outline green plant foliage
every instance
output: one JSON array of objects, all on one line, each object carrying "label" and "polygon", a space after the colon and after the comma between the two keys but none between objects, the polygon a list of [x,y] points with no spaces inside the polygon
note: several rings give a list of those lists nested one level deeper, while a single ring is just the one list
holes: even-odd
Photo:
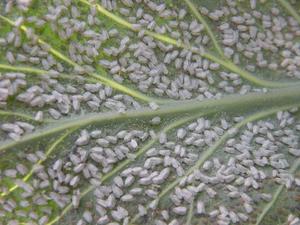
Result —
[{"label": "green plant foliage", "polygon": [[38,1],[38,0],[1,1],[0,9],[0,155],[0,225],[28,225],[145,224],[172,225],[191,224],[299,224],[300,208],[299,198],[300,192],[300,121],[298,108],[300,104],[300,2],[283,0],[261,1],[155,0],[64,0]]}]

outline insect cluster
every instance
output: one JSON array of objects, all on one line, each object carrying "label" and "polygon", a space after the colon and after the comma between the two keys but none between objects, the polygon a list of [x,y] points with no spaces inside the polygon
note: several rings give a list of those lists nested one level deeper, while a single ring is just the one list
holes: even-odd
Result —
[{"label": "insect cluster", "polygon": [[[247,119],[245,115],[234,116],[221,113],[215,116],[198,116],[181,123],[181,116],[166,118],[154,113],[164,111],[161,102],[173,103],[177,100],[196,100],[220,99],[231,94],[266,93],[269,89],[253,85],[236,72],[224,69],[222,64],[231,61],[238,67],[244,67],[247,73],[255,72],[264,79],[269,77],[262,72],[267,71],[277,79],[289,79],[295,82],[300,78],[300,26],[296,19],[285,14],[279,4],[273,4],[269,11],[259,7],[261,3],[251,0],[243,5],[238,1],[231,0],[221,1],[213,7],[196,6],[196,10],[209,20],[209,25],[202,23],[191,14],[187,5],[180,1],[117,0],[90,1],[82,0],[22,1],[0,3],[0,13],[10,18],[14,18],[13,25],[1,18],[0,26],[0,48],[2,53],[0,68],[5,70],[0,73],[0,109],[13,111],[17,108],[25,108],[21,112],[17,110],[12,119],[6,115],[0,121],[0,142],[11,143],[37,137],[41,128],[41,135],[55,134],[44,142],[39,140],[31,146],[18,146],[7,153],[7,163],[0,163],[0,225],[36,224],[40,225],[67,224],[85,225],[90,224],[104,225],[131,224],[179,225],[184,224],[253,224],[265,205],[270,204],[277,198],[274,189],[285,188],[289,192],[284,196],[293,202],[299,192],[300,179],[294,164],[300,158],[299,139],[300,126],[297,108],[280,110],[269,118],[243,123]],[[143,110],[152,115],[142,121],[100,126],[92,123],[85,128],[75,127],[64,131],[58,135],[48,129],[77,115],[118,113],[122,115],[135,111]],[[219,61],[205,57],[205,52],[216,47],[207,29],[212,24],[225,60]],[[286,224],[299,224],[299,201],[286,208]],[[110,12],[120,16],[129,22],[122,21],[116,26],[106,17]],[[178,46],[158,39],[166,36],[178,41]],[[147,104],[134,97],[145,96]],[[32,6],[40,8],[35,14]],[[193,47],[180,49],[180,45]],[[135,91],[127,91],[128,86]]]}]

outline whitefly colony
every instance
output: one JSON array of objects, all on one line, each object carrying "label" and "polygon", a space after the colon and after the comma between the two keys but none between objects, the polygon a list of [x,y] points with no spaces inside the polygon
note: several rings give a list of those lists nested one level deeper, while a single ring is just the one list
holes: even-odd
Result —
[{"label": "whitefly colony", "polygon": [[[268,2],[252,0],[242,1],[233,0],[215,1],[194,1],[194,5],[190,1],[114,0],[89,1],[85,0],[60,0],[46,1],[24,0],[8,0],[0,2],[0,110],[0,149],[3,154],[0,164],[0,225],[33,225],[142,224],[169,225],[194,224],[270,224],[263,211],[286,189],[285,197],[293,205],[285,205],[279,224],[300,225],[299,213],[300,209],[299,195],[300,177],[296,166],[300,158],[299,138],[300,126],[297,107],[275,111],[266,118],[249,118],[245,115],[221,113],[211,116],[194,113],[187,118],[183,115],[166,115],[164,106],[178,100],[191,100],[204,101],[223,98],[233,94],[268,93],[275,83],[265,81],[274,77],[295,82],[300,80],[300,25],[297,16],[288,14],[282,0]],[[141,112],[148,115],[142,121],[133,119],[117,119],[135,112]],[[101,113],[112,121],[98,125],[94,122],[97,115]],[[219,52],[221,60],[206,53],[206,50]],[[289,1],[297,10],[300,6],[296,1]],[[66,124],[66,129],[56,130],[57,123],[62,127]],[[252,74],[256,74],[259,80],[251,79]],[[80,118],[84,118],[81,127]],[[260,221],[261,213],[264,220]]]}]

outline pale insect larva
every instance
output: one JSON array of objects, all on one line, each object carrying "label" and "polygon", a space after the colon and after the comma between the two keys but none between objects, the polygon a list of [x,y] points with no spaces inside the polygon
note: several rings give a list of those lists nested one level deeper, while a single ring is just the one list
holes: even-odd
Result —
[{"label": "pale insect larva", "polygon": [[180,224],[178,220],[177,219],[173,219],[168,225],[179,225]]},{"label": "pale insect larva", "polygon": [[187,208],[183,206],[180,206],[173,208],[173,210],[172,210],[175,214],[180,215],[185,215],[187,211]]},{"label": "pale insect larva", "polygon": [[139,204],[138,207],[138,212],[139,216],[143,216],[147,214],[147,210],[143,205]]},{"label": "pale insect larva", "polygon": [[16,60],[15,57],[12,52],[8,51],[6,54],[6,58],[7,60],[10,64],[14,64]]},{"label": "pale insect larva", "polygon": [[107,213],[106,209],[101,206],[98,204],[97,204],[95,208],[97,213],[101,216],[103,216],[107,214]]},{"label": "pale insect larva", "polygon": [[115,220],[120,221],[126,217],[127,215],[128,217],[128,211],[125,209],[119,206],[118,205],[117,210],[113,210],[111,213],[112,216]]},{"label": "pale insect larva", "polygon": [[126,202],[130,202],[134,200],[134,197],[130,194],[126,194],[121,197],[121,201]]},{"label": "pale insect larva", "polygon": [[16,35],[16,33],[14,32],[9,32],[6,37],[6,42],[9,43],[9,44],[14,42]]},{"label": "pale insect larva", "polygon": [[32,193],[34,191],[33,187],[29,184],[28,184],[25,182],[21,180],[18,179],[15,181],[18,186],[25,191],[29,193]]},{"label": "pale insect larva", "polygon": [[113,184],[112,189],[113,193],[116,198],[120,198],[123,194],[122,188],[121,190],[118,186],[114,185]]},{"label": "pale insect larva", "polygon": [[216,209],[214,210],[210,212],[209,211],[209,216],[212,218],[214,218],[218,216],[219,214],[219,210]]},{"label": "pale insect larva", "polygon": [[158,110],[159,108],[158,104],[154,102],[150,102],[149,105],[152,110]]},{"label": "pale insect larva", "polygon": [[162,144],[167,142],[167,138],[166,133],[162,132],[159,134],[159,143],[161,143]]},{"label": "pale insect larva", "polygon": [[26,154],[26,159],[31,162],[34,163],[36,163],[38,161],[38,157],[34,154],[33,153],[30,153]]},{"label": "pale insect larva", "polygon": [[19,121],[15,123],[17,124],[17,125],[22,128],[27,132],[31,132],[36,128],[34,126],[28,123],[24,122],[21,122]]},{"label": "pale insect larva", "polygon": [[85,164],[83,163],[81,163],[77,165],[73,168],[73,170],[76,174],[77,173],[81,172],[85,167]]},{"label": "pale insect larva", "polygon": [[69,187],[63,186],[58,186],[57,190],[59,194],[67,194],[69,191]]},{"label": "pale insect larva", "polygon": [[217,194],[218,193],[211,188],[210,187],[206,187],[206,191],[210,198],[214,198]]},{"label": "pale insect larva", "polygon": [[50,115],[52,118],[57,120],[61,117],[61,113],[55,109],[54,108],[50,108],[48,111]]},{"label": "pale insect larva", "polygon": [[105,140],[107,139],[100,138],[98,139],[97,140],[97,144],[98,144],[102,147],[108,147],[109,145],[109,141]]},{"label": "pale insect larva", "polygon": [[6,123],[4,123],[3,125],[2,123],[1,129],[4,131],[18,134],[20,135],[24,133],[23,129],[19,128],[21,127],[16,124]]},{"label": "pale insect larva", "polygon": [[82,219],[81,219],[75,224],[78,225],[86,225],[86,222]]},{"label": "pale insect larva", "polygon": [[48,216],[44,215],[46,216],[42,216],[39,220],[38,222],[39,224],[40,225],[45,225],[49,220]]},{"label": "pale insect larva", "polygon": [[179,139],[183,139],[186,135],[187,133],[185,129],[181,128],[177,130],[177,136]]},{"label": "pale insect larva", "polygon": [[40,160],[45,160],[46,158],[46,154],[44,152],[40,151],[36,151],[35,155],[36,153],[36,155],[39,159]]},{"label": "pale insect larva", "polygon": [[300,150],[299,149],[289,148],[289,153],[294,156],[299,157],[300,155]]},{"label": "pale insect larva", "polygon": [[248,214],[249,214],[253,211],[253,207],[248,203],[246,201],[243,205],[244,208],[247,213]]},{"label": "pale insect larva", "polygon": [[113,180],[116,185],[120,187],[123,187],[124,183],[122,178],[120,176],[116,176]]},{"label": "pale insect larva", "polygon": [[97,167],[93,164],[92,163],[88,163],[86,169],[88,169],[88,170],[91,175],[92,176],[96,177],[98,172],[98,167]]},{"label": "pale insect larva", "polygon": [[4,46],[8,43],[7,42],[5,38],[0,38],[0,46]]},{"label": "pale insect larva", "polygon": [[142,193],[143,191],[143,189],[141,188],[134,188],[129,191],[130,193],[130,194],[134,195],[138,195]]},{"label": "pale insect larva", "polygon": [[114,195],[112,194],[110,194],[106,200],[106,206],[111,209],[115,207],[117,202],[117,201]]},{"label": "pale insect larva", "polygon": [[100,138],[100,137],[102,133],[102,131],[100,130],[93,130],[90,134],[91,137],[95,139]]},{"label": "pale insect larva", "polygon": [[90,137],[87,131],[86,130],[82,130],[84,131],[81,131],[80,137],[75,141],[75,144],[79,146],[86,145],[89,143]]},{"label": "pale insect larva", "polygon": [[157,125],[160,124],[161,120],[160,117],[156,117],[152,118],[151,122],[153,125]]},{"label": "pale insect larva", "polygon": [[128,147],[131,149],[136,149],[138,146],[138,144],[136,140],[134,139],[133,139],[128,143]]},{"label": "pale insect larva", "polygon": [[7,224],[8,225],[17,225],[20,223],[16,220],[9,220]]},{"label": "pale insect larva", "polygon": [[6,88],[0,88],[0,102],[3,101],[5,102],[7,99],[9,95],[9,90]]},{"label": "pale insect larva", "polygon": [[163,221],[158,219],[156,219],[155,222],[155,224],[160,225],[166,225],[168,224]]},{"label": "pale insect larva", "polygon": [[140,179],[139,178],[139,182],[138,180],[139,184],[144,185],[148,185],[152,183],[152,178],[150,177],[144,177]]},{"label": "pale insect larva", "polygon": [[196,205],[197,209],[197,214],[202,215],[206,213],[204,202],[199,200],[198,202],[197,200],[197,207]]},{"label": "pale insect larva", "polygon": [[[17,212],[16,210],[16,215],[19,217],[23,217],[23,218],[27,216],[27,213],[26,212],[22,210],[18,210]],[[0,214],[2,216],[3,216],[5,215],[1,212],[3,214]]]},{"label": "pale insect larva", "polygon": [[149,189],[145,191],[145,194],[151,198],[156,198],[158,194],[158,192],[151,189]]},{"label": "pale insect larva", "polygon": [[122,14],[124,16],[129,16],[130,14],[130,10],[126,8],[120,8],[119,10],[120,14]]},{"label": "pale insect larva", "polygon": [[62,177],[61,178],[61,183],[67,184],[71,183],[70,182],[73,177],[71,174],[66,174],[66,176]]},{"label": "pale insect larva", "polygon": [[134,176],[130,175],[128,176],[127,176],[124,182],[124,186],[127,187],[128,187],[133,184],[133,183],[135,180]]},{"label": "pale insect larva", "polygon": [[63,161],[60,159],[58,159],[53,165],[53,169],[57,171],[61,170],[63,165]]},{"label": "pale insect larva", "polygon": [[101,180],[100,182],[99,178],[91,178],[90,180],[89,178],[89,183],[92,185],[96,186],[100,186],[101,184]]},{"label": "pale insect larva", "polygon": [[103,225],[108,224],[110,220],[108,216],[109,215],[106,215],[101,217],[97,220],[97,224],[99,225]]},{"label": "pale insect larva", "polygon": [[93,220],[92,213],[89,211],[84,211],[83,216],[84,220],[89,223],[91,223]]},{"label": "pale insect larva", "polygon": [[78,182],[79,184],[80,178],[79,176],[76,176],[71,179],[69,184],[74,187],[77,186]]}]

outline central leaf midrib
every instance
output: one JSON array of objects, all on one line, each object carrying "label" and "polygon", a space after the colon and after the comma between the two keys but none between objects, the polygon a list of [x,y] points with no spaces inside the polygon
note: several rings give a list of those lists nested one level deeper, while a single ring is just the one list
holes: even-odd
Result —
[{"label": "central leaf midrib", "polygon": [[299,103],[300,93],[300,86],[295,86],[295,87],[278,89],[265,93],[253,93],[241,96],[242,95],[233,95],[224,97],[220,99],[213,99],[201,101],[196,100],[184,101],[179,101],[173,104],[163,105],[157,110],[153,110],[149,108],[144,108],[140,110],[130,110],[123,113],[114,112],[100,113],[92,113],[77,117],[63,120],[57,123],[51,124],[51,126],[23,137],[20,141],[11,141],[0,144],[0,152],[9,148],[35,140],[68,129],[76,127],[83,127],[90,124],[103,123],[134,119],[149,118],[157,116],[174,115],[179,115],[191,114],[197,112],[202,112],[206,115],[217,112],[248,112],[266,109],[272,107],[277,107]]}]

